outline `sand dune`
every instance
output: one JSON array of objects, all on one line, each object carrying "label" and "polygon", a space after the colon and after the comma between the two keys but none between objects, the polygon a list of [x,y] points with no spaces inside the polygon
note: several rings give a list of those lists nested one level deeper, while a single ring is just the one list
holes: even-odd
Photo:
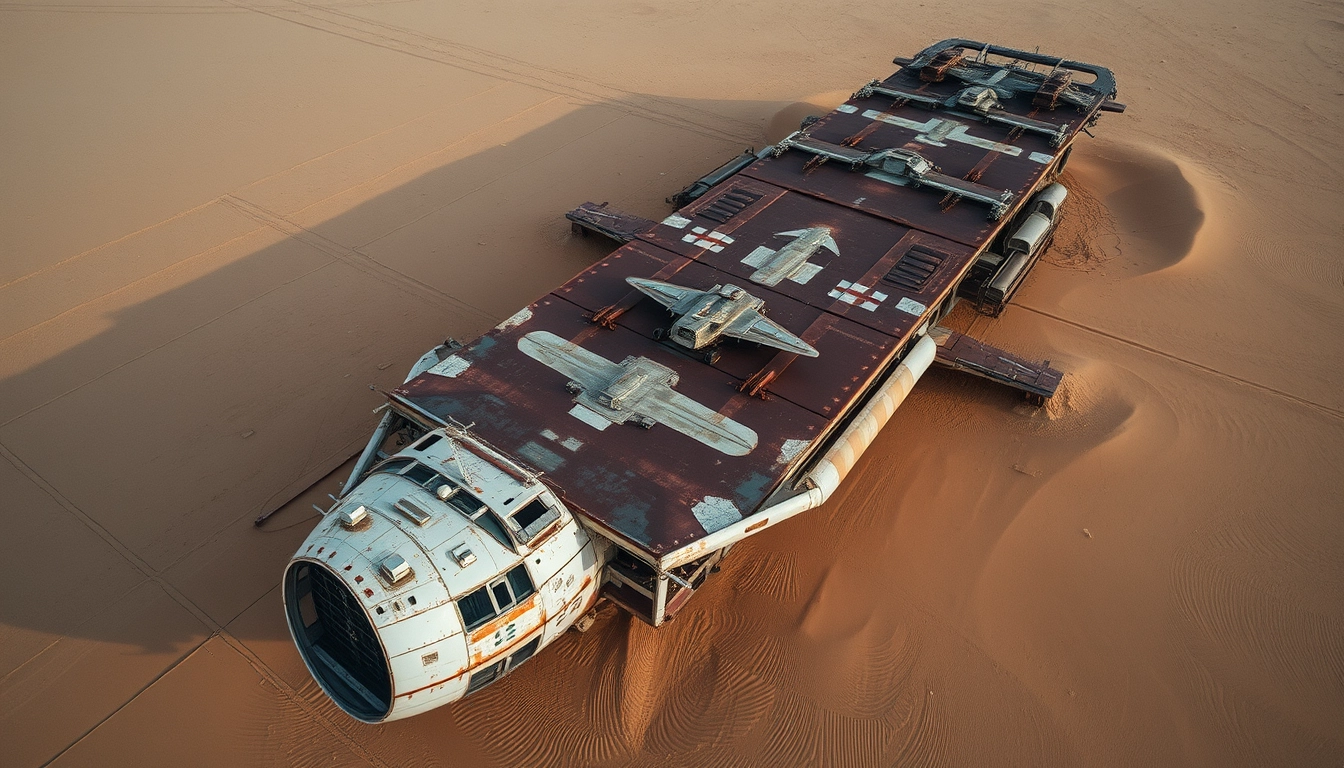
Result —
[{"label": "sand dune", "polygon": [[[1344,393],[1344,263],[1340,259],[1344,117],[1340,8],[1204,2],[1134,6],[989,2],[961,19],[949,5],[689,4],[497,4],[467,8],[420,2],[0,3],[0,250],[0,491],[8,588],[0,592],[0,765],[1339,765],[1344,759]],[[955,34],[1047,50],[1113,67],[1129,109],[1080,142],[1063,179],[1072,191],[1056,241],[1008,311],[996,321],[958,310],[953,326],[1068,371],[1060,396],[1039,410],[982,381],[931,371],[828,505],[742,543],[672,624],[655,631],[614,610],[471,699],[384,727],[355,724],[321,694],[290,643],[279,606],[279,573],[375,419],[376,393],[443,336],[472,337],[600,257],[603,245],[571,236],[561,213],[588,198],[661,217],[664,196],[748,146],[775,140],[930,41]],[[258,530],[251,519],[300,493]]]}]

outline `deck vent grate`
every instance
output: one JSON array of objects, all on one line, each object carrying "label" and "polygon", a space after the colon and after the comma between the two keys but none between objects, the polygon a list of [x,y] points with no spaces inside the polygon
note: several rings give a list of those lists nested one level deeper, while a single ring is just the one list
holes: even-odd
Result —
[{"label": "deck vent grate", "polygon": [[724,224],[755,202],[761,199],[763,195],[747,191],[741,188],[733,188],[699,211],[698,215],[716,222],[720,224]]},{"label": "deck vent grate", "polygon": [[882,279],[883,281],[913,292],[921,291],[947,255],[916,244],[909,249]]}]

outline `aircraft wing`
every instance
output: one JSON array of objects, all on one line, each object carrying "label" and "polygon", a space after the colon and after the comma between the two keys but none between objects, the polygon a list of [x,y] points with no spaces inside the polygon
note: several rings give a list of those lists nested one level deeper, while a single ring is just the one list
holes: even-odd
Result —
[{"label": "aircraft wing", "polygon": [[717,450],[732,456],[745,456],[757,446],[758,436],[752,429],[691,399],[669,388],[648,391],[641,399],[637,407],[640,412],[662,424]]},{"label": "aircraft wing", "polygon": [[816,349],[791,332],[767,318],[755,309],[744,313],[724,328],[722,332],[724,335],[773,347],[808,357],[817,357],[819,353]]},{"label": "aircraft wing", "polygon": [[546,331],[533,331],[524,336],[516,342],[519,350],[581,385],[585,391],[599,391],[624,370],[618,365],[554,334]]},{"label": "aircraft wing", "polygon": [[[753,430],[675,391],[666,383],[652,383],[640,388],[629,403],[624,405],[626,411],[651,419],[728,455],[739,456],[745,455],[755,448],[758,438]],[[516,343],[520,351],[575,381],[588,393],[600,392],[628,370],[550,332],[535,331],[527,334]]]},{"label": "aircraft wing", "polygon": [[[824,247],[831,251],[834,255],[839,255],[838,245],[830,235],[828,229],[822,228],[826,233],[819,241],[820,247]],[[777,237],[789,236],[792,237],[800,237],[807,234],[811,234],[813,230],[809,229],[800,229],[791,231],[776,233]]]},{"label": "aircraft wing", "polygon": [[698,295],[704,292],[660,281],[645,278],[627,277],[626,280],[628,284],[667,307],[671,307],[690,296]]}]

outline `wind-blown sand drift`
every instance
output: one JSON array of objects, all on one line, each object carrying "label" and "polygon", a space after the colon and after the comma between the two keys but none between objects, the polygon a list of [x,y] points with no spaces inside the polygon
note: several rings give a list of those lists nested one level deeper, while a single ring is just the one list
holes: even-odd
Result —
[{"label": "wind-blown sand drift", "polygon": [[[1344,713],[1344,465],[1342,190],[1339,9],[1197,4],[1135,7],[992,4],[954,21],[945,6],[831,8],[496,5],[471,12],[427,3],[202,3],[0,5],[0,174],[0,465],[7,588],[0,592],[0,758],[5,765],[328,764],[632,765],[1339,764]],[[283,626],[280,571],[377,417],[368,413],[418,355],[447,335],[471,338],[597,259],[602,246],[570,237],[562,212],[589,198],[661,219],[664,196],[741,150],[836,102],[898,54],[955,34],[1098,61],[1116,70],[1129,112],[1075,152],[1064,181],[1072,189],[1054,245],[1001,319],[953,315],[962,330],[1069,372],[1056,403],[1035,410],[987,383],[931,371],[828,505],[745,542],[675,622],[656,632],[614,611],[472,699],[400,723],[363,727],[333,708],[307,674]],[[311,485],[258,531],[251,519]]]}]

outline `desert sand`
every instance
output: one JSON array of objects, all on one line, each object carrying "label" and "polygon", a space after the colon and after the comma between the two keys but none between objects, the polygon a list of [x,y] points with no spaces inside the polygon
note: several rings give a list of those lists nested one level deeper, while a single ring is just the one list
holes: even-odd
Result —
[{"label": "desert sand", "polygon": [[[785,3],[684,4],[382,1],[0,1],[0,564],[0,764],[7,766],[359,765],[837,765],[1338,766],[1344,763],[1344,309],[1344,8],[1338,3],[1181,2]],[[931,371],[829,505],[743,543],[673,624],[655,631],[612,609],[477,697],[384,727],[357,724],[324,698],[289,641],[279,601],[281,570],[376,420],[377,388],[395,384],[422,351],[446,337],[471,338],[603,255],[602,243],[573,237],[561,213],[589,199],[661,219],[665,196],[749,145],[761,146],[937,38],[976,37],[1110,66],[1129,109],[1080,139],[1064,181],[1073,190],[1056,243],[1002,318],[953,317],[983,339],[1068,371],[1062,394],[1039,411],[985,382]],[[260,530],[254,517],[285,504]]]}]

